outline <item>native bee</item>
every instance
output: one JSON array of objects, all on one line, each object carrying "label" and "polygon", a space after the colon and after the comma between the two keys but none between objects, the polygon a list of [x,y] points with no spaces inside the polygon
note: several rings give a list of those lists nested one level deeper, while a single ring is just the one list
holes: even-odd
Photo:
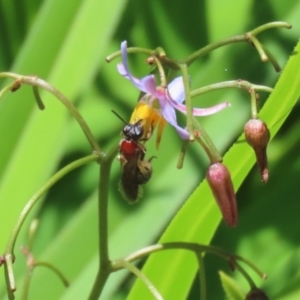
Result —
[{"label": "native bee", "polygon": [[118,114],[113,110],[112,111],[125,125],[121,133],[125,138],[127,141],[132,140],[136,142],[140,141],[144,141],[145,139],[143,138],[144,132],[143,120],[141,119],[140,119],[133,123],[128,123]]},{"label": "native bee", "polygon": [[150,180],[152,173],[152,168],[151,163],[152,157],[148,160],[144,160],[145,154],[145,148],[140,144],[132,140],[123,139],[120,144],[120,150],[119,159],[121,163],[122,170],[121,179],[120,183],[122,183],[120,187],[125,197],[130,203],[135,203],[141,196],[141,189],[140,185],[145,184]]},{"label": "native bee", "polygon": [[158,126],[156,141],[156,147],[158,150],[163,130],[166,124],[166,121],[154,106],[156,105],[151,106],[146,102],[144,100],[140,100],[136,106],[130,118],[129,125],[134,126],[140,126],[144,129],[140,139],[142,141],[146,141],[150,139],[156,126]]},{"label": "native bee", "polygon": [[149,160],[145,160],[146,149],[143,143],[142,145],[144,131],[143,120],[138,120],[134,123],[126,123],[117,113],[113,111],[125,124],[121,134],[125,137],[119,142],[119,153],[118,160],[120,161],[122,170],[120,185],[120,190],[124,197],[128,202],[133,203],[137,201],[141,196],[142,189],[141,189],[140,185],[147,183],[150,179],[152,174],[152,168],[151,164],[152,156]]}]

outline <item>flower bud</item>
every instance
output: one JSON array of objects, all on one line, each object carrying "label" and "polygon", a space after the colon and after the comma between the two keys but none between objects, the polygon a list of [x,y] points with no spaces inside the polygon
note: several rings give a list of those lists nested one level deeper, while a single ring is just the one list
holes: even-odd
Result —
[{"label": "flower bud", "polygon": [[229,227],[233,227],[237,225],[238,214],[237,209],[236,199],[232,182],[230,174],[227,168],[221,163],[218,162],[210,165],[206,174],[206,178],[211,189],[215,199],[220,209],[223,216],[225,222]]},{"label": "flower bud", "polygon": [[244,129],[246,140],[250,146],[254,149],[258,166],[259,166],[261,177],[262,182],[265,183],[268,181],[268,172],[267,159],[267,155],[266,148],[267,150],[267,145],[270,139],[270,134],[266,124],[262,121],[258,119],[250,119],[245,125]]},{"label": "flower bud", "polygon": [[269,300],[269,298],[262,290],[257,288],[253,288],[246,296],[245,300]]}]

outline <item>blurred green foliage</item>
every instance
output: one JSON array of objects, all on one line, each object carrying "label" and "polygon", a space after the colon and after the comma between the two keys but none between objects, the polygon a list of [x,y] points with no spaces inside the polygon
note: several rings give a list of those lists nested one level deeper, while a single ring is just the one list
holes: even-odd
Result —
[{"label": "blurred green foliage", "polygon": [[[137,100],[138,92],[116,72],[116,62],[105,64],[105,56],[119,49],[120,42],[126,39],[129,45],[150,48],[162,46],[170,57],[181,59],[208,43],[247,31],[267,22],[281,20],[293,24],[292,30],[276,29],[262,34],[260,38],[284,66],[299,37],[300,27],[300,1],[292,0],[287,3],[280,0],[251,1],[219,0],[202,1],[164,0],[142,1],[134,0],[86,1],[54,0],[15,1],[1,0],[0,5],[0,70],[27,74],[36,74],[60,90],[75,103],[105,150],[118,141],[122,124],[111,112],[112,108],[128,120]],[[222,222],[214,235],[212,244],[248,258],[268,274],[269,279],[264,282],[258,278],[256,282],[274,299],[287,300],[299,299],[300,291],[299,279],[300,273],[298,216],[300,212],[299,197],[300,162],[299,157],[299,116],[300,108],[297,104],[269,148],[270,179],[267,185],[261,185],[256,167],[250,173],[237,194],[240,215],[238,228],[229,230]],[[0,164],[0,249],[4,250],[8,236],[22,208],[35,191],[59,168],[74,160],[90,153],[89,146],[78,126],[63,107],[50,95],[41,93],[47,109],[41,113],[35,106],[30,88],[22,87],[18,92],[5,96],[0,102],[0,131],[1,141]],[[62,270],[72,284],[68,289],[47,269],[37,268],[34,273],[29,299],[85,299],[92,285],[97,269],[97,189],[98,171],[96,163],[72,172],[52,189],[31,215],[39,218],[40,223],[33,250],[35,257],[53,263]],[[154,175],[145,188],[143,201],[134,206],[128,206],[118,192],[120,169],[118,161],[114,163],[110,189],[109,226],[111,257],[117,258],[156,241],[180,207],[202,180],[208,163],[203,151],[196,145],[190,145],[183,170],[175,169],[181,143],[173,129],[167,127],[159,152],[155,150],[154,140],[148,143],[148,153],[159,158],[153,162]],[[241,78],[259,84],[274,86],[279,76],[269,63],[262,63],[255,50],[244,42],[219,49],[193,64],[190,70],[193,88],[216,82]],[[201,120],[219,149],[225,153],[242,131],[243,125],[250,116],[249,97],[241,91],[227,90],[210,94],[195,100],[195,106],[204,106],[229,100],[233,106],[224,112]],[[208,299],[224,299],[224,294],[217,270],[228,270],[225,263],[208,254],[205,258],[208,288]],[[133,277],[122,271],[111,275],[102,299],[124,299],[133,283]],[[20,245],[26,245],[27,224],[21,234],[16,249],[17,260],[14,265],[18,279],[17,300],[20,296],[26,261],[19,250]],[[133,73],[141,76],[149,71],[144,63],[145,57],[131,55],[130,62]],[[6,300],[4,278],[0,279],[0,298]],[[198,299],[197,279],[188,299]],[[261,106],[268,96],[261,94]],[[245,280],[237,276],[238,282],[243,284]],[[190,231],[182,223],[182,231]],[[173,268],[162,264],[161,269]],[[249,289],[244,285],[244,294]],[[191,259],[190,264],[197,264]]]}]

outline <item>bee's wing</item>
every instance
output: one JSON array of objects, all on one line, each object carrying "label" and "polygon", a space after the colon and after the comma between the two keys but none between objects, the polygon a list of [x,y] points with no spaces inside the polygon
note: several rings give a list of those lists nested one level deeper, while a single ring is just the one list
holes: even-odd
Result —
[{"label": "bee's wing", "polygon": [[130,203],[134,203],[138,198],[139,192],[139,187],[137,178],[138,166],[137,167],[139,156],[140,155],[138,152],[129,159],[124,164],[122,169],[121,182],[122,187],[123,191],[125,194],[127,199]]}]

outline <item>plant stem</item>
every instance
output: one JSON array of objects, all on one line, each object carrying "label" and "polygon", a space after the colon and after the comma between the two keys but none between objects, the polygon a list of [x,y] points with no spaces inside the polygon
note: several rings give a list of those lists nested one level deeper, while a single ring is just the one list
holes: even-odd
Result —
[{"label": "plant stem", "polygon": [[275,28],[283,27],[288,29],[292,28],[292,25],[288,24],[290,23],[279,21],[275,21],[277,22],[273,22],[267,23],[258,27],[251,31],[249,32],[253,35],[257,35],[263,31],[270,29]]},{"label": "plant stem", "polygon": [[239,35],[225,39],[221,40],[217,42],[212,43],[200,49],[192,54],[182,61],[183,62],[188,65],[192,64],[195,60],[203,56],[216,49],[226,45],[238,42],[242,42],[247,41],[247,38],[245,34],[241,35]]},{"label": "plant stem", "polygon": [[[7,77],[12,78],[16,80],[20,80],[23,84],[27,84],[32,86],[39,87],[47,91],[55,96],[70,112],[77,121],[94,151],[101,154],[101,150],[95,138],[91,132],[87,124],[79,112],[70,100],[64,95],[45,81],[35,76],[22,76],[14,73],[6,72],[0,73],[0,77]],[[37,99],[35,93],[35,98]],[[38,102],[40,105],[39,101]]]},{"label": "plant stem", "polygon": [[115,260],[112,263],[112,272],[118,271],[123,268],[123,261],[132,262],[136,260],[144,257],[159,251],[162,251],[172,249],[183,249],[197,253],[204,253],[202,252],[214,254],[228,261],[234,260],[234,268],[236,264],[236,260],[242,261],[246,264],[265,280],[266,275],[257,268],[256,266],[246,259],[242,257],[237,255],[233,255],[219,248],[214,246],[210,246],[196,243],[182,242],[169,242],[167,243],[157,244],[146,247],[139,250],[131,254],[124,258]]},{"label": "plant stem", "polygon": [[200,283],[199,281],[200,289],[200,300],[205,300],[206,298],[206,278],[205,274],[204,261],[201,252],[196,252],[196,256],[198,261],[199,269],[199,277]]},{"label": "plant stem", "polygon": [[180,155],[178,159],[177,166],[178,169],[181,169],[183,166],[183,164],[185,156],[189,143],[189,141],[187,140],[183,140],[183,143],[181,148]]},{"label": "plant stem", "polygon": [[235,255],[233,256],[235,260],[238,260],[242,262],[247,265],[257,273],[262,279],[266,279],[267,278],[267,274],[263,272],[256,266],[251,262],[245,258],[238,255]]},{"label": "plant stem", "polygon": [[216,90],[230,88],[235,88],[242,89],[248,92],[249,92],[250,89],[254,89],[256,91],[262,91],[270,93],[274,90],[268,86],[256,85],[244,80],[231,80],[233,81],[228,81],[220,82],[213,84],[191,91],[191,98]]},{"label": "plant stem", "polygon": [[37,104],[40,110],[44,110],[45,108],[45,107],[41,98],[37,87],[35,86],[31,87],[33,88],[33,93]]},{"label": "plant stem", "polygon": [[250,286],[251,290],[252,289],[256,288],[256,286],[254,282],[245,270],[236,262],[235,261],[235,266],[238,271],[242,274],[247,281]]},{"label": "plant stem", "polygon": [[57,268],[51,264],[47,262],[41,261],[36,261],[33,266],[34,268],[37,267],[42,266],[47,268],[54,272],[60,279],[64,285],[66,287],[70,286],[68,281],[61,271]]},{"label": "plant stem", "polygon": [[98,226],[99,238],[99,265],[98,272],[93,285],[92,289],[88,298],[90,300],[97,300],[101,294],[105,284],[109,276],[112,271],[111,262],[109,257],[108,240],[108,203],[109,181],[112,162],[116,155],[118,151],[118,145],[112,148],[103,158],[100,165],[99,191],[98,192],[98,218],[99,222]]},{"label": "plant stem", "polygon": [[[155,51],[143,48],[135,47],[131,47],[127,48],[127,53],[140,53],[145,54],[149,56],[157,54],[160,54],[155,52],[158,52],[156,51]],[[105,58],[106,62],[110,62],[121,55],[122,54],[121,51],[117,51],[112,54],[108,56]]]},{"label": "plant stem", "polygon": [[194,117],[193,116],[194,127],[198,132],[199,130],[200,135],[197,139],[200,143],[209,157],[211,162],[212,163],[216,162],[220,162],[222,161],[222,157],[215,145],[208,134],[207,133],[201,123],[197,121],[198,120]]},{"label": "plant stem", "polygon": [[163,300],[163,298],[152,283],[140,270],[130,263],[126,261],[123,261],[123,267],[127,269],[134,274],[140,279],[141,279],[152,294],[155,298],[157,300]]},{"label": "plant stem", "polygon": [[160,76],[161,85],[160,83],[160,85],[165,88],[167,88],[167,81],[166,77],[165,72],[159,59],[157,59],[154,55],[154,60],[157,67],[158,72]]},{"label": "plant stem", "polygon": [[16,289],[13,271],[12,266],[14,254],[14,249],[17,237],[25,220],[33,207],[44,193],[48,191],[54,184],[67,174],[73,170],[87,163],[94,161],[99,160],[99,155],[93,154],[77,160],[76,160],[60,170],[47,181],[33,196],[27,203],[23,209],[18,219],[10,236],[6,247],[5,254],[5,264],[7,268],[7,278],[9,278],[7,284],[12,291]]},{"label": "plant stem", "polygon": [[252,42],[259,54],[261,59],[261,61],[265,62],[268,61],[268,58],[262,46],[261,45],[261,44],[257,38],[249,33],[248,32],[248,37],[251,42]]},{"label": "plant stem", "polygon": [[257,103],[256,94],[254,89],[252,89],[249,91],[251,98],[251,114],[253,119],[257,119]]},{"label": "plant stem", "polygon": [[285,22],[271,22],[258,27],[251,31],[245,34],[239,35],[234,36],[217,42],[212,43],[202,48],[195,52],[187,58],[180,62],[187,63],[185,64],[189,65],[197,59],[216,49],[228,44],[232,44],[232,43],[248,41],[249,39],[249,34],[253,37],[264,31],[268,29],[280,27],[290,28],[293,27],[289,24]]},{"label": "plant stem", "polygon": [[267,56],[269,60],[273,66],[276,72],[280,72],[281,70],[281,68],[277,60],[273,54],[262,44],[261,45],[262,49],[263,49]]}]

